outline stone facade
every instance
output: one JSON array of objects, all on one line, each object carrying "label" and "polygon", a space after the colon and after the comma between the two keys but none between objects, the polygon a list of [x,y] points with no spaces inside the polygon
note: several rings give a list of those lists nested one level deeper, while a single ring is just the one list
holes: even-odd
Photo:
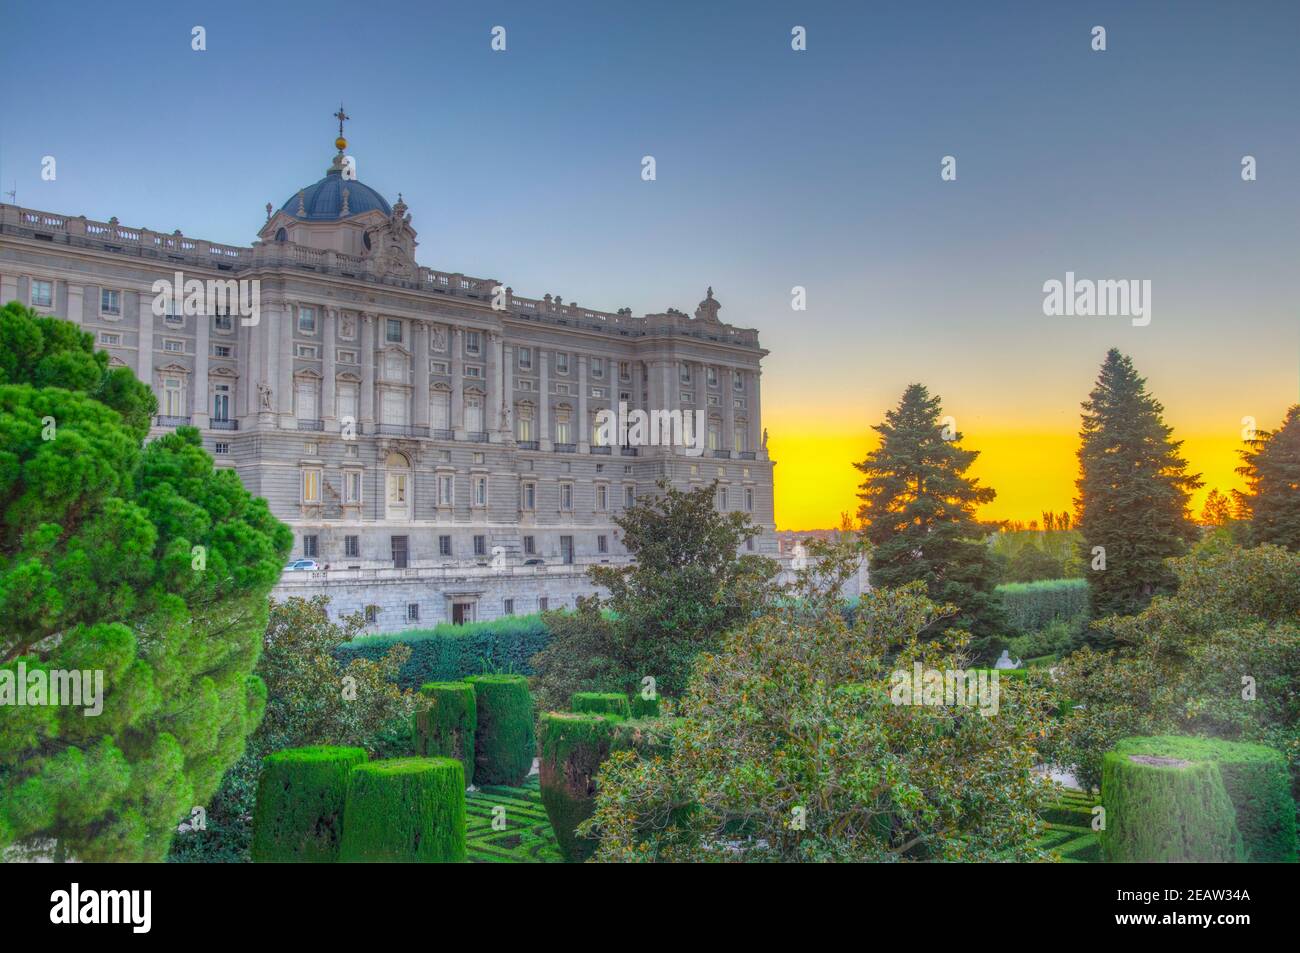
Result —
[{"label": "stone facade", "polygon": [[[287,572],[276,594],[330,594],[335,613],[373,607],[375,628],[386,630],[536,611],[542,599],[557,608],[592,590],[584,575],[588,563],[626,561],[612,518],[661,479],[683,489],[719,480],[718,507],[746,511],[764,531],[753,548],[776,557],[772,469],[760,420],[761,360],[757,331],[722,324],[712,288],[692,316],[675,310],[641,316],[590,309],[549,294],[539,299],[518,297],[501,281],[419,267],[410,213],[351,177],[342,146],[324,177],[271,211],[252,246],[235,246],[0,204],[0,301],[16,300],[81,324],[116,365],[127,366],[155,389],[159,402],[156,434],[186,423],[200,429],[205,447],[295,530],[294,557],[318,560],[315,572]],[[697,447],[601,444],[600,411],[702,411]]]}]

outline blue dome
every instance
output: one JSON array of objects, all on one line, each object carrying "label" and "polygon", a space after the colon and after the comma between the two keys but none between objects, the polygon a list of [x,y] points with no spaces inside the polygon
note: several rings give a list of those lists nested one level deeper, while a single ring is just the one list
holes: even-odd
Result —
[{"label": "blue dome", "polygon": [[337,169],[331,169],[325,177],[303,190],[302,203],[306,213],[299,214],[299,196],[296,192],[282,207],[281,211],[299,220],[316,221],[336,220],[342,217],[343,198],[342,193],[346,187],[348,194],[348,216],[376,210],[391,216],[392,210],[388,201],[376,191],[357,180],[345,180]]}]

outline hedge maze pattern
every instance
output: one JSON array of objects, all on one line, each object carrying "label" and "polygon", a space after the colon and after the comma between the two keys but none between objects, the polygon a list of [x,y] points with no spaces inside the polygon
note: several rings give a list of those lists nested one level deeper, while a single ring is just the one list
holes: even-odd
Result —
[{"label": "hedge maze pattern", "polygon": [[[467,851],[469,861],[479,863],[559,863],[563,861],[544,807],[541,802],[538,776],[533,774],[520,787],[488,786],[467,794]],[[506,830],[497,831],[492,829],[493,809],[497,805],[505,808]]]}]

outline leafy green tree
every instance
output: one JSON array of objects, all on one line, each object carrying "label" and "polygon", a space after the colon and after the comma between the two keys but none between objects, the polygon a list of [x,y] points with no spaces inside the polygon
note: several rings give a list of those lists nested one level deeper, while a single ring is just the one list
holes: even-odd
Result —
[{"label": "leafy green tree", "polygon": [[1138,615],[1114,620],[1114,647],[1103,653],[1087,647],[1064,660],[1057,673],[1061,695],[1079,705],[1063,723],[1052,757],[1057,763],[1073,765],[1084,784],[1099,784],[1101,758],[1121,737],[1169,734],[1200,734],[1265,743],[1282,751],[1290,763],[1293,779],[1300,779],[1300,713],[1295,690],[1300,673],[1300,555],[1269,544],[1245,550],[1216,534],[1170,565],[1178,583],[1175,593],[1157,597]]},{"label": "leafy green tree", "polygon": [[1003,575],[1005,582],[1028,582],[1064,578],[1063,564],[1060,560],[1036,544],[1029,542],[1024,545],[1013,554]]},{"label": "leafy green tree", "polygon": [[896,408],[887,412],[884,421],[873,428],[881,437],[880,445],[855,466],[864,476],[858,496],[862,501],[858,514],[871,547],[870,570],[872,584],[896,588],[918,580],[924,583],[932,601],[957,605],[961,611],[954,624],[972,632],[980,649],[985,651],[1002,632],[1003,618],[994,590],[999,578],[999,566],[985,540],[997,526],[980,522],[975,515],[976,507],[994,500],[997,491],[966,475],[980,452],[959,447],[963,434],[949,430],[941,420],[940,399],[918,383],[908,386]]},{"label": "leafy green tree", "polygon": [[957,609],[931,603],[920,580],[899,588],[874,588],[860,599],[850,621],[839,592],[856,567],[856,550],[818,542],[798,599],[788,600],[728,634],[717,651],[699,655],[672,731],[670,758],[651,752],[615,752],[600,770],[594,815],[580,831],[599,837],[598,861],[781,861],[1027,860],[1042,857],[1032,844],[1039,831],[1035,814],[1048,786],[1035,773],[1037,739],[1047,728],[1047,695],[1038,678],[1012,687],[1008,679],[1000,685],[996,715],[984,716],[971,706],[913,703],[895,694],[896,672],[910,678],[914,663],[942,672],[966,668],[968,633],[957,629],[926,637]]},{"label": "leafy green tree", "polygon": [[776,592],[774,583],[779,567],[773,560],[744,551],[745,545],[761,531],[740,511],[719,512],[715,507],[716,484],[682,492],[660,481],[657,493],[615,518],[633,563],[625,566],[592,566],[587,573],[593,583],[609,592],[608,597],[582,598],[573,613],[551,612],[544,616],[552,634],[547,647],[533,658],[533,692],[543,707],[565,709],[573,691],[640,691],[643,677],[654,677],[658,692],[673,697],[683,689],[695,654],[716,644],[723,632],[748,619]]},{"label": "leafy green tree", "polygon": [[1289,409],[1280,429],[1273,432],[1259,432],[1242,453],[1243,465],[1236,471],[1245,477],[1248,487],[1247,493],[1236,492],[1244,513],[1250,521],[1249,536],[1253,543],[1272,543],[1300,552],[1300,403]]},{"label": "leafy green tree", "polygon": [[209,798],[262,715],[265,687],[252,675],[266,621],[266,597],[292,544],[291,533],[227,471],[215,471],[196,430],[184,427],[142,446],[156,403],[145,385],[107,367],[106,356],[93,350],[93,338],[67,322],[38,316],[15,302],[0,310],[0,614],[8,623],[0,638],[0,685],[15,682],[19,670],[102,672],[102,713],[64,705],[0,705],[0,846],[45,844],[55,855],[89,861],[162,859],[178,821]]},{"label": "leafy green tree", "polygon": [[373,757],[410,755],[407,721],[416,703],[416,696],[395,686],[399,670],[410,656],[410,646],[396,645],[380,660],[354,659],[342,667],[333,655],[336,648],[356,636],[364,627],[364,617],[357,613],[333,622],[327,614],[328,598],[320,595],[309,600],[295,598],[272,603],[256,673],[266,684],[266,712],[256,732],[248,740],[246,752],[227,773],[207,808],[204,828],[187,831],[173,842],[170,860],[177,862],[248,862],[252,833],[252,818],[263,757],[285,748],[322,745],[365,747]]},{"label": "leafy green tree", "polygon": [[[1187,474],[1187,462],[1179,455],[1181,441],[1172,440],[1172,429],[1162,421],[1163,406],[1147,392],[1130,359],[1114,348],[1108,352],[1096,385],[1083,407],[1076,504],[1082,555],[1091,567],[1099,546],[1104,550],[1104,568],[1093,568],[1088,574],[1092,618],[1139,612],[1155,594],[1171,591],[1175,578],[1164,560],[1183,554],[1199,533],[1189,515],[1190,493],[1202,485],[1197,475]],[[1104,639],[1104,629],[1094,639]]]}]

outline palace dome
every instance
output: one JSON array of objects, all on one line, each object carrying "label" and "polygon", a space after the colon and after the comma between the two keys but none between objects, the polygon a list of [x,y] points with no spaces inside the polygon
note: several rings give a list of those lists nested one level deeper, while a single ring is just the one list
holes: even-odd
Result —
[{"label": "palace dome", "polygon": [[[375,190],[355,179],[343,179],[341,168],[336,165],[322,179],[294,194],[283,204],[281,211],[296,219],[306,221],[330,221],[371,211],[380,211],[387,216],[392,215],[392,208],[387,200]],[[345,215],[343,209],[343,193],[346,188],[348,195],[348,209]]]}]

